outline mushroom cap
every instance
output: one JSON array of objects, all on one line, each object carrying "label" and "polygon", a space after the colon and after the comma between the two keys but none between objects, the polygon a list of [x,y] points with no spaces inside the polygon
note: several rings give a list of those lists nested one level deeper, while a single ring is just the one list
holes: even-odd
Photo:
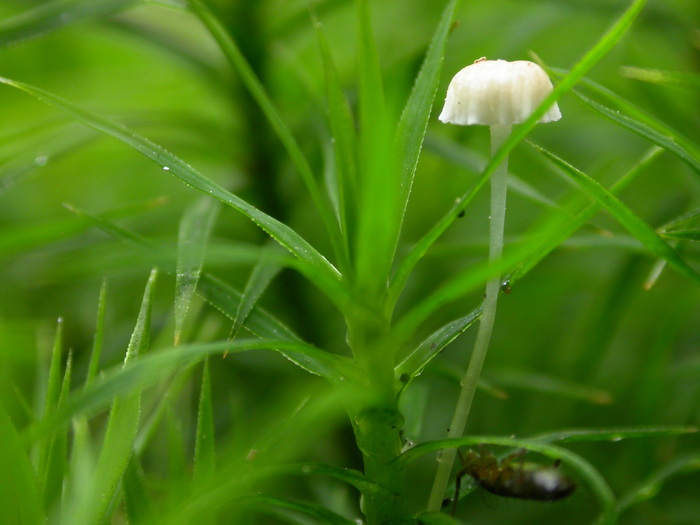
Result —
[{"label": "mushroom cap", "polygon": [[[481,59],[459,71],[449,84],[444,107],[439,117],[442,122],[460,125],[491,125],[498,124],[507,125],[520,123],[527,119],[552,90],[553,86],[548,76],[541,67],[531,61],[513,61]],[[544,123],[558,120],[562,117],[558,106],[555,102],[541,118],[539,122]]]}]

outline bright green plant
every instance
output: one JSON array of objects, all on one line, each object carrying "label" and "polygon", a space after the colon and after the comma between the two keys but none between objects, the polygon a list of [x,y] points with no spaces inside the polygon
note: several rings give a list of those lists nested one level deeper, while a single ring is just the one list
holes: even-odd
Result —
[{"label": "bright green plant", "polygon": [[[585,76],[619,44],[645,8],[646,0],[634,0],[567,71],[550,70],[556,85],[550,96],[499,145],[468,186],[446,197],[455,204],[440,207],[441,217],[417,228],[410,215],[426,194],[414,192],[423,144],[440,153],[440,140],[426,140],[453,25],[462,2],[446,0],[414,80],[394,83],[382,68],[369,0],[318,2],[304,18],[304,37],[313,37],[321,60],[316,82],[285,78],[300,65],[284,69],[282,93],[300,104],[309,98],[319,105],[315,88],[322,87],[326,121],[291,125],[263,79],[266,61],[256,28],[263,13],[274,21],[275,7],[236,2],[218,8],[203,0],[145,2],[54,0],[16,14],[0,26],[0,43],[9,44],[31,37],[53,38],[54,31],[86,18],[127,15],[110,21],[125,34],[136,33],[192,65],[196,75],[241,102],[240,146],[231,146],[238,155],[250,154],[251,196],[226,189],[233,182],[207,175],[141,132],[137,118],[127,125],[35,85],[2,76],[0,82],[51,107],[53,123],[22,117],[25,137],[16,131],[14,149],[33,153],[38,143],[51,154],[15,156],[4,176],[9,184],[26,184],[30,172],[50,159],[83,150],[105,135],[152,162],[140,166],[137,182],[158,176],[178,179],[203,195],[179,212],[176,242],[136,233],[118,222],[164,206],[130,192],[128,203],[103,214],[67,203],[71,217],[26,228],[9,228],[0,234],[0,256],[14,255],[96,227],[117,241],[101,262],[94,254],[74,272],[108,273],[107,269],[153,266],[122,362],[101,373],[107,346],[116,362],[106,310],[123,295],[106,279],[100,291],[92,351],[66,344],[63,320],[58,323],[47,368],[27,386],[17,356],[7,353],[12,377],[3,377],[0,411],[2,515],[22,524],[49,523],[278,523],[460,523],[440,507],[452,470],[444,468],[428,504],[434,469],[416,466],[424,456],[464,446],[522,448],[562,465],[597,502],[596,511],[583,510],[580,522],[611,523],[677,473],[698,468],[698,454],[688,453],[644,471],[649,480],[618,498],[583,447],[574,452],[562,444],[661,437],[678,446],[675,435],[694,432],[695,420],[650,420],[665,363],[665,339],[658,343],[629,427],[610,428],[587,421],[585,429],[542,432],[543,424],[529,439],[510,437],[518,409],[495,426],[506,435],[449,435],[435,429],[425,434],[418,430],[428,402],[421,376],[428,369],[440,374],[441,353],[480,319],[482,308],[462,308],[489,281],[504,274],[512,288],[582,227],[608,232],[592,220],[603,209],[629,234],[616,240],[622,248],[658,259],[654,281],[665,264],[676,271],[681,288],[698,286],[697,255],[684,245],[699,239],[692,204],[655,229],[619,197],[665,151],[688,165],[694,178],[700,173],[700,149],[691,140]],[[615,184],[602,184],[562,157],[535,143],[529,161],[556,171],[578,189],[554,200],[523,182],[517,191],[542,207],[538,218],[502,256],[445,269],[433,261],[448,230],[477,205],[479,192],[510,154],[529,147],[524,141],[551,104],[573,92],[591,115],[599,113],[654,145],[616,172]],[[587,385],[596,383],[593,373],[566,378],[503,370],[496,387],[480,376],[485,349],[468,388],[498,393],[517,387],[600,404],[612,401],[607,391]],[[174,16],[185,34],[196,26],[227,60],[227,74],[215,70],[184,42],[140,26],[140,8]],[[321,21],[336,9],[349,11],[354,24],[357,81],[347,96],[332,40]],[[274,400],[275,368],[250,360],[253,379],[243,371],[225,385],[216,373],[231,361],[259,350],[275,352],[322,381],[290,375]],[[289,204],[276,188],[274,170],[293,171],[303,186]],[[236,225],[238,237],[218,228],[230,207],[265,234]],[[167,273],[175,276],[172,314],[160,306],[157,284]],[[354,441],[350,453],[328,443],[333,431],[349,424]],[[280,280],[279,303],[277,315],[261,305]],[[461,377],[468,358],[460,351],[457,370],[442,362],[442,375]],[[228,401],[237,408],[233,430],[221,431]],[[613,315],[606,315],[595,328],[602,347]],[[679,325],[691,307],[681,302],[667,329]],[[442,157],[468,164],[454,149],[442,147]],[[252,393],[247,403],[227,400],[248,388]],[[413,478],[418,470],[425,481],[417,498]],[[355,453],[362,459],[355,469],[341,458]],[[312,130],[324,139],[318,148],[307,143]],[[433,272],[426,287],[419,285],[426,265]],[[333,479],[331,488],[313,482],[320,477]],[[602,355],[588,355],[582,362],[603,362]],[[669,75],[661,77],[682,83],[689,77]],[[244,278],[230,268],[249,267]],[[458,506],[467,518],[478,512]],[[571,517],[565,512],[546,522]]]}]

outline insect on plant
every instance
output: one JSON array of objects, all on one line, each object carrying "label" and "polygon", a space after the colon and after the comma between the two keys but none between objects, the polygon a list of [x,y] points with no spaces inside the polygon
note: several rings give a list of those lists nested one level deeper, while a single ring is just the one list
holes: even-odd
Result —
[{"label": "insect on plant", "polygon": [[457,474],[452,512],[455,513],[459,496],[461,480],[464,475],[470,475],[480,487],[496,495],[507,497],[540,501],[554,501],[562,499],[570,495],[576,488],[575,481],[559,470],[559,459],[552,465],[543,465],[538,463],[526,461],[515,461],[528,452],[524,449],[512,454],[500,461],[483,446],[480,452],[469,449],[464,455],[460,454],[463,466]]}]

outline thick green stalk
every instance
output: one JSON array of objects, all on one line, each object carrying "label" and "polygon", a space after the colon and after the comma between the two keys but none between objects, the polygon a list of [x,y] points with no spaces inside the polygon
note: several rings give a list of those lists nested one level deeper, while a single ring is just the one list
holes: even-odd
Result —
[{"label": "thick green stalk", "polygon": [[[487,282],[482,314],[473,352],[466,373],[461,382],[462,388],[448,433],[448,439],[461,437],[467,422],[476,388],[488,349],[495,318],[498,297],[501,286],[500,275],[496,274]],[[507,173],[508,169],[507,158],[496,168],[491,177],[491,200],[489,262],[494,264],[502,258],[507,188]],[[438,468],[428,504],[428,511],[436,512],[440,510],[444,494],[447,487],[457,449],[447,449],[438,456]],[[490,129],[491,133],[491,154],[494,155],[510,135],[511,125],[492,125]]]},{"label": "thick green stalk", "polygon": [[369,406],[360,411],[352,420],[358,446],[363,455],[364,473],[366,477],[377,484],[378,490],[363,492],[362,509],[368,525],[377,525],[397,522],[407,517],[405,498],[405,477],[404,464],[396,459],[400,454],[402,447],[400,432],[403,425],[403,419],[397,405],[393,402],[382,405]]},{"label": "thick green stalk", "polygon": [[403,462],[396,461],[402,450],[401,430],[404,422],[399,410],[394,371],[394,351],[379,341],[385,341],[389,323],[379,315],[372,317],[362,310],[356,317],[348,319],[348,340],[357,363],[363,371],[359,384],[348,384],[346,400],[358,447],[363,457],[365,477],[376,483],[377,489],[363,492],[362,509],[368,525],[376,525],[395,522],[407,516],[405,500],[405,479]]}]

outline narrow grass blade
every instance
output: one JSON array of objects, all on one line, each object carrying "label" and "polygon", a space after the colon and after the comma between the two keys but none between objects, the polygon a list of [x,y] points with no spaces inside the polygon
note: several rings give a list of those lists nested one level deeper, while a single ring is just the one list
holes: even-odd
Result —
[{"label": "narrow grass blade", "polygon": [[[44,507],[47,511],[53,512],[57,509],[57,504],[61,495],[64,483],[64,478],[67,468],[68,437],[67,432],[61,432],[54,436],[50,441],[46,463],[43,465],[44,469],[41,473],[41,482]],[[72,351],[69,352],[66,362],[66,366],[58,402],[56,406],[60,406],[66,399],[70,390],[72,370]]]},{"label": "narrow grass blade", "polygon": [[[92,226],[93,222],[82,217],[75,217],[63,218],[54,217],[40,223],[27,225],[13,224],[11,227],[0,229],[0,257],[10,257],[28,252],[51,243],[60,241],[87,230]],[[112,220],[130,216],[153,209],[164,203],[161,198],[105,212],[104,217]]]},{"label": "narrow grass blade", "polygon": [[115,13],[136,4],[137,0],[55,0],[42,3],[21,13],[0,22],[0,46],[4,46],[46,34],[86,18],[104,16]]},{"label": "narrow grass blade", "polygon": [[118,139],[161,166],[164,171],[175,176],[188,185],[219,200],[242,213],[298,258],[308,263],[320,274],[336,280],[340,280],[340,274],[333,265],[306,241],[288,226],[262,212],[253,206],[202,175],[193,168],[163,148],[131,130],[36,87],[0,77],[0,82],[24,91],[45,103],[70,115],[85,125]]},{"label": "narrow grass blade", "polygon": [[340,267],[344,269],[344,265],[349,259],[339,225],[334,218],[330,205],[319,190],[316,180],[309,164],[297,142],[277,111],[261,83],[227,30],[201,0],[189,0],[189,4],[193,11],[200,19],[217,43],[230,64],[240,75],[242,81],[265,115],[288,153],[295,167],[299,173],[326,227]]},{"label": "narrow grass blade", "polygon": [[343,468],[323,463],[318,463],[309,462],[305,463],[295,463],[276,466],[261,470],[260,475],[265,476],[269,474],[291,474],[305,476],[327,476],[343,482],[354,487],[363,493],[375,490],[378,488],[377,484],[365,477],[361,471],[348,468]]},{"label": "narrow grass blade", "polygon": [[[625,110],[631,108],[636,109],[635,114],[645,120],[641,121],[609,108],[587,97],[579,92],[574,93],[589,106],[614,122],[674,154],[700,174],[700,150],[669,127],[632,106],[626,102],[619,103]],[[609,94],[616,100],[624,100],[613,94]],[[606,92],[599,88],[596,93]]]},{"label": "narrow grass blade", "polygon": [[101,286],[98,302],[96,326],[94,335],[93,346],[84,387],[88,388],[94,380],[98,373],[103,344],[107,289],[107,280],[104,279]]},{"label": "narrow grass blade", "polygon": [[59,408],[57,412],[42,421],[35,423],[22,434],[28,442],[32,442],[52,432],[78,414],[92,414],[103,409],[116,397],[126,397],[131,393],[142,390],[156,383],[161,379],[195,364],[210,355],[242,352],[254,350],[270,350],[280,353],[298,365],[326,378],[333,383],[343,381],[346,374],[352,374],[355,369],[350,359],[332,354],[303,343],[286,340],[239,339],[235,341],[222,341],[204,344],[183,345],[152,352],[125,366],[107,372],[97,379],[89,389],[79,391],[70,396]]},{"label": "narrow grass blade", "polygon": [[661,70],[627,66],[621,67],[621,75],[624,77],[651,83],[665,85],[671,85],[692,88],[700,88],[700,76],[696,73]]},{"label": "narrow grass blade", "polygon": [[[98,459],[89,484],[73,503],[72,514],[77,525],[96,525],[106,518],[108,508],[128,464],[139,425],[141,401],[141,388],[136,384],[132,384],[113,399],[107,428]],[[152,304],[157,272],[153,269],[147,283],[140,311],[125,356],[123,370],[127,370],[130,364],[138,361],[139,355],[144,353],[149,345]],[[93,389],[83,390],[80,395],[89,394]]]},{"label": "narrow grass blade", "polygon": [[610,393],[604,390],[593,388],[586,385],[562,380],[555,377],[533,373],[522,370],[497,369],[489,371],[488,376],[497,386],[507,389],[515,389],[552,394],[560,397],[580,400],[599,405],[607,405],[612,403],[613,399]]},{"label": "narrow grass blade", "polygon": [[283,267],[270,259],[269,255],[273,247],[268,247],[261,255],[259,262],[255,266],[247,282],[236,312],[230,338],[234,339],[247,319],[250,313],[273,279],[278,275]]},{"label": "narrow grass blade", "polygon": [[618,512],[623,512],[634,506],[649,500],[656,496],[661,490],[664,484],[674,477],[681,474],[695,473],[700,470],[700,454],[688,454],[674,459],[654,472],[643,481],[636,487],[620,498],[618,508]]},{"label": "narrow grass blade", "polygon": [[173,400],[167,400],[165,407],[165,425],[166,441],[164,448],[165,463],[167,464],[168,482],[170,488],[167,492],[169,507],[174,507],[178,505],[181,500],[186,494],[187,481],[190,477],[188,472],[190,468],[188,457],[188,451],[185,443],[183,425],[180,417],[173,407]]},{"label": "narrow grass blade", "polygon": [[661,233],[662,236],[667,238],[683,240],[700,241],[700,229],[688,229],[686,230],[677,230],[666,232]]},{"label": "narrow grass blade", "polygon": [[[41,169],[65,157],[87,145],[99,136],[95,131],[73,122],[54,129],[53,122],[38,122],[34,131],[28,138],[22,137],[23,130],[19,132],[20,139],[10,141],[8,137],[3,137],[4,147],[1,151],[2,164],[0,168],[0,197],[4,196],[29,179],[42,173]],[[45,132],[41,124],[50,131]]]},{"label": "narrow grass blade", "polygon": [[[512,268],[531,256],[533,248],[528,245],[517,248],[507,254],[496,264],[481,263],[473,267],[467,268],[447,281],[408,311],[394,326],[389,336],[392,340],[391,344],[402,345],[407,341],[419,325],[427,319],[441,307],[461,298],[480,287],[493,275],[504,275],[508,269]],[[482,315],[479,310],[477,316]]]},{"label": "narrow grass blade", "polygon": [[378,298],[384,294],[393,259],[393,254],[399,232],[398,207],[399,180],[393,150],[394,139],[387,110],[378,54],[372,28],[369,0],[354,0],[355,7],[359,96],[359,149],[358,153],[359,195],[356,238],[354,243],[355,253],[355,275],[359,292],[371,298]]},{"label": "narrow grass blade", "polygon": [[240,502],[245,502],[246,504],[279,507],[295,511],[319,519],[322,523],[332,525],[355,525],[356,522],[345,518],[333,512],[318,504],[305,503],[264,495],[250,495]]},{"label": "narrow grass blade", "polygon": [[407,383],[413,378],[421,373],[426,365],[460,335],[475,323],[481,314],[481,309],[479,308],[468,315],[453,321],[445,325],[429,336],[410,352],[396,367],[396,375],[402,383]]},{"label": "narrow grass blade", "polygon": [[[201,277],[197,292],[213,306],[233,320],[235,316],[242,298],[242,294],[227,284],[211,275],[204,273]],[[285,339],[289,341],[301,341],[300,337],[280,321],[267,312],[255,307],[249,314],[244,326],[253,334],[265,339]],[[113,223],[102,218],[87,214],[75,208],[71,208],[74,212],[86,217],[99,227],[114,237],[143,249],[154,256],[154,260],[174,272],[174,266],[168,266],[169,260],[162,261],[161,256],[164,248],[148,240],[120,227]]]},{"label": "narrow grass blade", "polygon": [[358,199],[357,148],[357,136],[354,119],[350,107],[341,87],[332,54],[321,23],[312,8],[311,14],[322,60],[330,126],[332,132],[335,161],[332,186],[328,189],[334,188],[336,193],[334,200],[337,204],[340,223],[346,238],[350,238],[349,224],[354,224],[354,206]]},{"label": "narrow grass blade", "polygon": [[647,427],[587,429],[578,429],[553,432],[532,437],[531,439],[541,442],[548,443],[558,442],[563,443],[572,442],[605,441],[617,442],[628,439],[666,437],[694,433],[699,430],[695,427],[669,426],[662,426],[658,427]]},{"label": "narrow grass blade", "polygon": [[215,441],[214,424],[209,367],[209,363],[208,358],[204,360],[199,402],[198,406],[197,423],[195,442],[194,465],[194,478],[195,484],[200,478],[209,479],[214,474],[215,458]]},{"label": "narrow grass blade", "polygon": [[122,478],[122,484],[124,503],[127,518],[129,523],[133,525],[146,525],[158,522],[155,519],[156,514],[154,501],[150,497],[146,478],[141,466],[139,459],[136,455],[132,455]]},{"label": "narrow grass blade", "polygon": [[615,196],[596,181],[547,150],[538,146],[535,146],[541,153],[568,175],[595,201],[609,211],[612,216],[636,238],[647,247],[650,252],[664,259],[680,273],[700,283],[700,275],[683,260],[659,235],[656,231],[638,216]]},{"label": "narrow grass blade", "polygon": [[568,92],[582,79],[585,74],[607,54],[627,31],[646,4],[646,0],[634,0],[624,13],[571,70],[542,102],[529,118],[514,129],[510,136],[493,156],[481,176],[467,192],[458,198],[453,208],[426,233],[404,258],[395,272],[390,285],[389,300],[390,306],[395,303],[414,267],[432,245],[453,222],[466,207],[496,169],[518,143],[524,139],[551,105]]},{"label": "narrow grass blade", "polygon": [[[198,291],[204,299],[231,319],[235,319],[243,298],[243,294],[224,282],[208,274],[203,274]],[[299,342],[303,340],[283,323],[264,310],[256,306],[247,316],[244,326],[250,333],[263,339],[280,340],[291,342]]]},{"label": "narrow grass blade", "polygon": [[[316,286],[337,306],[340,311],[345,311],[353,302],[355,308],[363,308],[363,304],[357,304],[348,287],[334,275],[318,272],[316,268],[303,260],[276,255],[277,263],[294,269],[306,277],[310,282]],[[129,243],[145,251],[155,264],[166,269],[172,273],[176,272],[174,260],[175,256],[169,248],[158,245],[138,235],[119,226],[103,217],[90,214],[64,203],[69,210],[83,217],[89,218],[95,225],[112,236]],[[260,255],[257,250],[251,258],[250,250],[237,253],[246,261],[258,262]]]},{"label": "narrow grass blade", "polygon": [[39,525],[45,523],[46,519],[42,512],[42,505],[37,481],[34,474],[30,460],[13,424],[2,403],[0,403],[0,456],[0,515],[10,523],[18,525]]},{"label": "narrow grass blade", "polygon": [[[596,201],[588,205],[576,213],[574,217],[562,222],[561,217],[552,215],[536,227],[533,232],[528,235],[534,242],[539,242],[538,248],[509,275],[510,282],[514,284],[549,254],[588,222],[602,208],[602,204]],[[611,192],[617,194],[627,187],[656,159],[663,153],[663,149],[654,146],[649,150],[610,188]]]},{"label": "narrow grass blade", "polygon": [[661,231],[666,232],[677,228],[700,217],[700,209],[694,209],[667,223],[661,227]]},{"label": "narrow grass blade", "polygon": [[396,133],[397,149],[402,158],[401,173],[401,195],[399,201],[403,205],[402,216],[408,203],[419,158],[441,75],[450,28],[461,0],[450,0],[445,7],[434,35],[432,39],[410,95],[401,115]]},{"label": "narrow grass blade", "polygon": [[48,379],[43,409],[44,415],[55,410],[59,399],[62,380],[61,367],[63,343],[63,333],[64,321],[60,317],[57,322],[56,332],[54,338],[54,343],[52,349]]},{"label": "narrow grass blade", "polygon": [[518,448],[538,453],[555,460],[559,460],[574,472],[576,478],[583,481],[587,484],[598,501],[601,508],[601,512],[596,524],[612,525],[617,521],[617,504],[614,494],[605,480],[593,466],[580,456],[566,449],[538,441],[496,436],[470,436],[457,439],[434,441],[423,443],[408,450],[399,457],[399,461],[407,464],[426,454],[444,449],[464,446],[491,445]]},{"label": "narrow grass blade", "polygon": [[[47,417],[58,411],[62,379],[61,375],[63,342],[63,320],[59,317],[51,355],[46,391],[44,398],[43,417]],[[42,499],[46,503],[55,496],[55,480],[52,475],[56,466],[56,446],[63,436],[57,435],[39,444],[37,456],[38,457],[37,468],[38,476],[42,494]]]},{"label": "narrow grass blade", "polygon": [[180,338],[190,304],[193,297],[202,271],[207,243],[220,206],[214,205],[209,199],[203,198],[186,210],[180,222],[178,241],[176,276],[176,290],[174,310],[175,324],[174,345],[179,344]]}]

